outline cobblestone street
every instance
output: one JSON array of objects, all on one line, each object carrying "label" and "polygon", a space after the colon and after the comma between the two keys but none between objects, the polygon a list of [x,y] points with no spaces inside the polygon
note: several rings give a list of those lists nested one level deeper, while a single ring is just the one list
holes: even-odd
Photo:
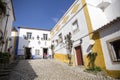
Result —
[{"label": "cobblestone street", "polygon": [[13,70],[10,74],[9,76],[9,80],[114,80],[114,79],[106,77],[100,74],[94,75],[90,73],[85,72],[83,71],[84,69],[83,67],[75,66],[77,67],[72,66],[68,66],[68,65],[57,60],[51,59],[38,59],[36,60],[23,60],[19,61],[18,65]]}]

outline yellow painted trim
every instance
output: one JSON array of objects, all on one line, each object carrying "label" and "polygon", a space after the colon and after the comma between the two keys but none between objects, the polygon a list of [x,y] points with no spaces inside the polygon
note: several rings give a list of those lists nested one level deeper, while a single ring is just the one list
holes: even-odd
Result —
[{"label": "yellow painted trim", "polygon": [[[67,54],[63,54],[55,53],[54,56],[54,58],[59,60],[65,63],[69,64],[68,54],[67,56]],[[72,55],[72,62],[74,66],[75,64],[75,62],[74,55]]]},{"label": "yellow painted trim", "polygon": [[[93,31],[92,26],[92,25],[89,14],[86,3],[86,0],[82,0],[82,5],[84,6],[85,5],[84,9],[83,7],[85,17],[86,19],[87,24],[89,33],[91,33]],[[91,34],[90,37],[92,36]]]},{"label": "yellow painted trim", "polygon": [[[95,43],[92,49],[93,52],[97,52],[98,55],[95,62],[96,66],[98,66],[102,68],[103,69],[107,69],[105,67],[105,63],[103,55],[103,53],[101,45],[99,33],[94,33],[89,35],[90,39],[96,40],[95,41]],[[92,26],[91,20],[89,14],[88,9],[86,4],[86,0],[82,0],[82,5],[84,5],[84,8],[83,9],[86,20],[86,21],[88,28],[89,33],[91,33],[93,31]],[[85,61],[85,65],[87,66],[86,62],[87,63],[89,62],[86,60],[86,56],[84,57],[85,59],[84,58]]]},{"label": "yellow painted trim", "polygon": [[56,31],[58,31],[60,29],[60,25],[57,25],[56,27]]},{"label": "yellow painted trim", "polygon": [[88,65],[89,61],[86,54],[85,56],[84,54],[83,58],[84,62],[84,65],[87,69],[88,67]]},{"label": "yellow painted trim", "polygon": [[51,38],[54,34],[56,30],[57,32],[60,28],[60,25],[56,25],[55,27],[55,31],[52,31],[50,32],[51,36]]},{"label": "yellow painted trim", "polygon": [[75,13],[75,11],[76,13],[80,4],[76,4],[75,6],[74,4],[73,10],[72,8],[71,14]]},{"label": "yellow painted trim", "polygon": [[14,36],[12,37],[14,37],[13,48],[14,48],[10,58],[10,62],[13,62],[14,61],[14,57],[16,45],[17,36],[17,32],[14,32]]},{"label": "yellow painted trim", "polygon": [[102,69],[106,69],[105,64],[104,57],[101,44],[99,32],[95,33],[94,33],[92,37],[93,40],[95,40],[95,43],[92,49],[93,52],[97,52],[97,57],[95,63],[96,65],[101,67]]},{"label": "yellow painted trim", "polygon": [[14,41],[14,51],[16,47],[16,46],[17,34],[17,32],[15,32]]},{"label": "yellow painted trim", "polygon": [[106,74],[110,76],[115,78],[120,79],[120,70],[115,71],[117,70],[106,70]]},{"label": "yellow painted trim", "polygon": [[54,58],[66,63],[70,62],[69,61],[66,54],[61,54],[55,53]]},{"label": "yellow painted trim", "polygon": [[52,35],[55,33],[53,32],[49,33]]},{"label": "yellow painted trim", "polygon": [[62,24],[66,23],[69,17],[70,16],[65,16],[63,19]]},{"label": "yellow painted trim", "polygon": [[51,38],[54,36],[55,32],[53,29],[50,33]]}]

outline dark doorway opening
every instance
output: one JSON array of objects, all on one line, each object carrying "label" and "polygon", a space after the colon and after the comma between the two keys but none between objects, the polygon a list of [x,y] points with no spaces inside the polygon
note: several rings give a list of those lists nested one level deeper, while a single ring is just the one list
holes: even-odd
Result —
[{"label": "dark doorway opening", "polygon": [[48,52],[47,54],[48,50],[47,48],[43,48],[43,58],[46,59],[47,57]]},{"label": "dark doorway opening", "polygon": [[27,47],[25,49],[25,59],[31,59],[32,57],[31,52],[31,48]]},{"label": "dark doorway opening", "polygon": [[75,48],[77,60],[77,64],[80,65],[84,65],[83,62],[83,58],[82,53],[81,46],[79,46],[75,47]]}]

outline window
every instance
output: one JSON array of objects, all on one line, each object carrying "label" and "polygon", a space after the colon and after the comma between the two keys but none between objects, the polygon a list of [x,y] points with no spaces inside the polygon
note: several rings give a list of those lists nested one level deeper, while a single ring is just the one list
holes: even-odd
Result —
[{"label": "window", "polygon": [[58,39],[56,39],[56,45],[58,45]]},{"label": "window", "polygon": [[73,33],[79,30],[78,21],[77,20],[73,22],[72,25]]},{"label": "window", "polygon": [[38,49],[36,49],[35,52],[36,55],[39,55],[40,54],[40,50]]},{"label": "window", "polygon": [[31,32],[27,32],[27,39],[31,39],[32,37],[32,33]]},{"label": "window", "polygon": [[108,42],[109,53],[110,52],[111,53],[111,57],[113,61],[117,61],[118,62],[119,61],[120,63],[120,38],[116,40],[112,40]]},{"label": "window", "polygon": [[26,35],[23,35],[23,38],[26,39],[27,39]]},{"label": "window", "polygon": [[38,36],[40,35],[37,35],[37,39],[38,41],[40,37]]},{"label": "window", "polygon": [[63,41],[62,34],[61,32],[58,36],[59,38],[59,42],[58,43],[64,42]]},{"label": "window", "polygon": [[47,34],[43,34],[43,40],[47,40],[48,39],[48,35]]},{"label": "window", "polygon": [[39,44],[42,42],[38,41],[38,45]]}]

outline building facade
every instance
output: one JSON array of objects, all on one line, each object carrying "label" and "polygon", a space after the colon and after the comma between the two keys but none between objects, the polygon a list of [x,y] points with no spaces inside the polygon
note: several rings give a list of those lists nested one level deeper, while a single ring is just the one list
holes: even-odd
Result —
[{"label": "building facade", "polygon": [[17,29],[14,27],[13,26],[10,38],[10,53],[11,55],[10,62],[13,62],[15,58],[15,54],[16,46],[17,38],[18,34],[17,36],[18,32],[17,34]]},{"label": "building facade", "polygon": [[[119,65],[120,66],[119,62],[120,56],[120,46],[119,44],[120,40],[120,36],[117,34],[120,34],[120,25],[119,27],[120,21],[120,11],[119,9],[120,1],[116,0],[104,0],[101,2],[96,2],[97,5],[91,3],[91,4],[90,3],[90,1],[87,3],[89,3],[88,7],[88,11],[90,19],[92,25],[92,29],[90,30],[95,31],[97,32],[92,34],[95,35],[97,35],[97,33],[99,37],[97,38],[100,40],[101,48],[102,48],[101,53],[103,53],[103,57],[104,59],[106,72],[110,75],[117,78],[120,76],[120,69]],[[89,5],[95,5],[93,6],[91,6]],[[93,7],[96,6],[98,7],[96,8],[97,7]],[[95,39],[93,40],[98,40],[96,39]],[[94,13],[92,12],[95,11]],[[96,17],[98,18],[95,18]]]},{"label": "building facade", "polygon": [[[68,34],[71,33],[72,38],[70,39],[73,41],[72,52],[71,50],[72,57],[72,61],[73,65],[82,65],[86,67],[88,67],[89,63],[89,60],[87,56],[90,52],[96,52],[97,54],[96,60],[95,61],[95,65],[99,67],[103,70],[109,73],[110,73],[110,75],[115,77],[119,77],[120,70],[119,65],[120,67],[119,60],[119,47],[117,44],[117,51],[116,55],[114,56],[115,61],[117,58],[117,63],[116,61],[115,65],[111,59],[110,53],[111,53],[107,45],[107,42],[109,42],[109,43],[115,39],[119,44],[119,40],[120,36],[118,35],[116,35],[120,33],[119,19],[116,19],[120,17],[120,8],[119,10],[120,1],[116,0],[76,0],[67,11],[63,16],[57,23],[51,31],[51,37],[52,43],[54,46],[54,51],[55,55],[54,56],[55,58],[67,63],[69,63],[68,54],[70,54],[67,49],[65,39]],[[114,26],[108,28],[108,26],[103,30],[104,25],[110,24],[108,23],[113,23],[109,26]],[[114,21],[117,24],[113,24]],[[115,58],[115,56],[116,56],[118,57]]]},{"label": "building facade", "polygon": [[[11,35],[11,32],[14,20],[15,20],[14,11],[13,7],[12,0],[0,0],[0,11],[1,9],[0,14],[0,51],[3,52],[7,52],[7,50],[10,46],[9,47],[10,41],[10,39],[9,39]],[[5,2],[6,5],[4,5]]]},{"label": "building facade", "polygon": [[48,56],[49,55],[51,55],[51,51],[50,47],[51,45],[50,36],[50,32],[49,30],[45,30],[39,29],[29,28],[19,27],[18,30],[18,38],[17,43],[18,41],[17,47],[18,45],[17,52],[18,57],[27,58],[32,58],[30,57],[37,58],[44,58]]}]

